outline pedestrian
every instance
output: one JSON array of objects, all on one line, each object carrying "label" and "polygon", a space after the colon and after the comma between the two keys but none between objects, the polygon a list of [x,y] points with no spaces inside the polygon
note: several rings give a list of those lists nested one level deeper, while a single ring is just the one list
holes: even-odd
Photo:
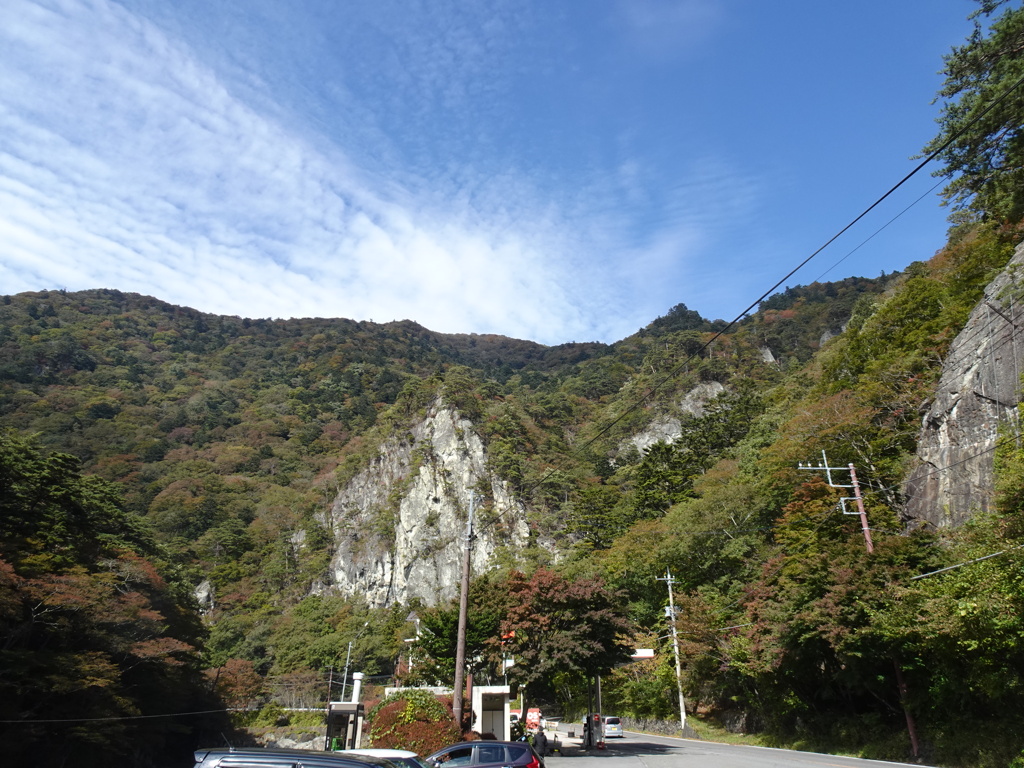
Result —
[{"label": "pedestrian", "polygon": [[547,753],[548,741],[544,729],[540,728],[534,736],[533,745],[536,752],[543,758]]}]

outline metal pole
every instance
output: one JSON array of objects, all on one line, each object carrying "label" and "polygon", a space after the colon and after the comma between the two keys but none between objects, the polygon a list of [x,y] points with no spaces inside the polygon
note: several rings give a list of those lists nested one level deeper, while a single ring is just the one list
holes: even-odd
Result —
[{"label": "metal pole", "polygon": [[358,639],[366,630],[369,624],[369,621],[367,621],[353,639],[349,641],[347,651],[341,695],[340,701],[345,701],[345,695],[346,693],[352,647],[355,639]]},{"label": "metal pole", "polygon": [[343,681],[340,701],[345,701],[345,695],[347,686],[347,682],[349,670],[349,666],[353,641],[349,641],[348,646],[344,671]]},{"label": "metal pole", "polygon": [[673,588],[674,580],[671,576],[670,571],[667,570],[665,579],[668,583],[669,595],[669,614],[673,645],[680,713],[681,730],[685,733],[686,721],[686,715],[682,683],[681,665],[676,622],[676,614],[674,606]]},{"label": "metal pole", "polygon": [[333,684],[333,665],[331,665],[329,669],[329,680],[327,702],[325,715],[328,723],[328,728],[325,736],[324,751],[329,751],[331,746],[330,739],[330,718],[331,704],[330,706]]},{"label": "metal pole", "polygon": [[457,725],[461,734],[463,711],[463,693],[465,657],[466,629],[468,610],[468,595],[473,524],[475,494],[471,492],[465,539],[462,579],[461,581],[459,619],[458,623],[454,686],[452,702],[453,710]]}]

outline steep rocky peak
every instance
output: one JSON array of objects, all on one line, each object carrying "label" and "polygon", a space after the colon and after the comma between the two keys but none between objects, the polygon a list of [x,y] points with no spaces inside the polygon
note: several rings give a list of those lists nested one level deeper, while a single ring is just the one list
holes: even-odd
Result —
[{"label": "steep rocky peak", "polygon": [[320,586],[321,590],[363,596],[372,607],[383,607],[417,598],[429,605],[455,598],[462,571],[466,522],[473,493],[475,500],[475,536],[471,558],[473,573],[480,573],[492,566],[496,552],[503,546],[524,547],[529,537],[525,507],[511,495],[507,483],[488,470],[485,445],[471,423],[439,399],[429,408],[425,417],[403,434],[394,435],[383,442],[374,460],[342,489],[334,501],[326,521],[334,534],[335,549],[329,582]]}]

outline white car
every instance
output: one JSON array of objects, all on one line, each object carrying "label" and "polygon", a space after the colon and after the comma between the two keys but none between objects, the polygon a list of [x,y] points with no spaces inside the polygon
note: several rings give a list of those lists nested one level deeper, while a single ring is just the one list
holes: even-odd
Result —
[{"label": "white car", "polygon": [[344,754],[362,755],[366,755],[374,757],[384,758],[393,763],[400,768],[427,768],[426,764],[417,753],[406,750],[365,748],[367,749],[358,749],[344,750]]},{"label": "white car", "polygon": [[623,738],[624,736],[621,721],[619,717],[611,716],[606,716],[604,719],[604,734],[605,738],[614,737]]}]

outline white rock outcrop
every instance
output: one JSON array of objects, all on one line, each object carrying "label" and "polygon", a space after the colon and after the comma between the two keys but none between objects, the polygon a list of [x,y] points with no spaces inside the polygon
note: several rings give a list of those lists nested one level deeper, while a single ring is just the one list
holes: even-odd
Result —
[{"label": "white rock outcrop", "polygon": [[471,492],[476,494],[475,537],[471,560],[474,575],[487,571],[500,547],[524,547],[529,537],[525,507],[513,497],[506,482],[487,470],[484,444],[470,422],[460,417],[456,411],[437,400],[424,419],[405,434],[386,439],[375,459],[343,488],[334,501],[326,521],[335,538],[330,581],[320,589],[364,597],[371,607],[384,607],[418,598],[429,606],[456,597],[462,571],[465,532]]},{"label": "white rock outcrop", "polygon": [[[641,454],[649,447],[660,442],[672,444],[682,433],[681,422],[679,418],[669,415],[661,415],[655,417],[646,428],[628,440],[626,444],[631,443]],[[715,380],[698,384],[685,394],[677,404],[678,412],[696,417],[702,416],[707,403],[725,391],[725,386]]]}]

